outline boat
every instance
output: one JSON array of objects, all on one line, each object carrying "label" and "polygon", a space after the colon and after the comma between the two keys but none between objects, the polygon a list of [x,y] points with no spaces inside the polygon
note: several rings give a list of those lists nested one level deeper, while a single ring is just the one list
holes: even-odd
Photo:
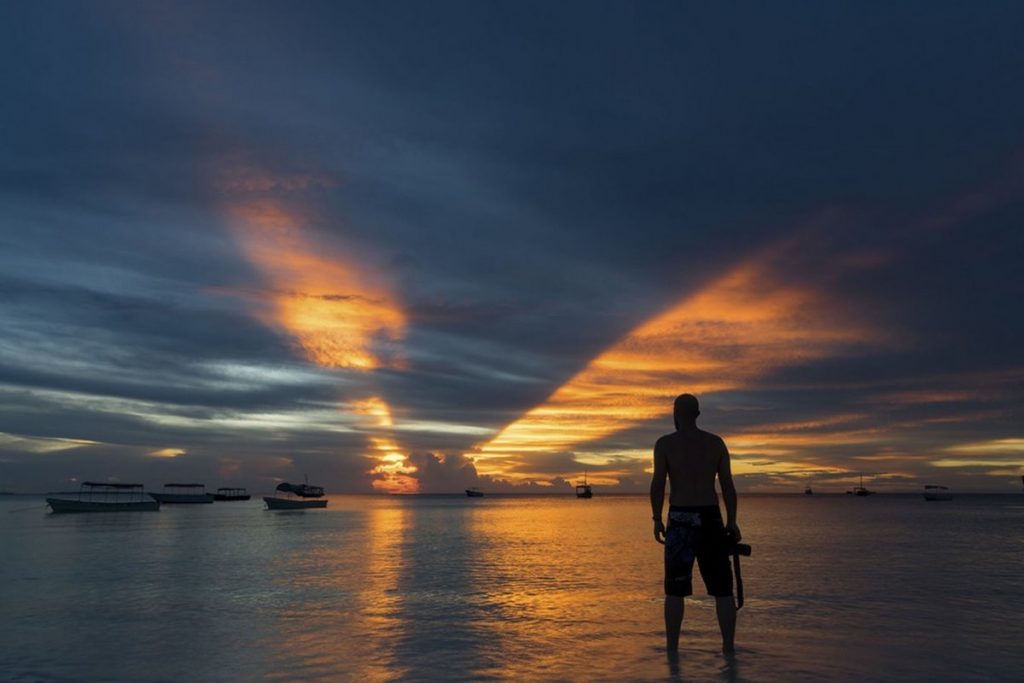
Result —
[{"label": "boat", "polygon": [[72,498],[47,497],[46,500],[53,513],[93,512],[142,511],[159,511],[160,501],[147,499],[143,484],[85,482],[81,483],[79,492],[63,492],[51,494],[53,496],[76,496]]},{"label": "boat", "polygon": [[585,472],[582,482],[578,481],[575,487],[575,494],[577,498],[591,499],[593,496],[591,485],[587,483],[587,476]]},{"label": "boat", "polygon": [[307,483],[299,484],[291,484],[287,482],[277,484],[276,491],[291,494],[291,497],[274,496],[262,497],[269,510],[294,510],[327,508],[328,500],[324,498],[324,491],[322,487],[312,486]]},{"label": "boat", "polygon": [[925,485],[923,496],[926,501],[948,501],[952,500],[953,496],[952,492],[946,486],[936,485]]},{"label": "boat", "polygon": [[192,483],[169,483],[164,485],[164,490],[160,493],[148,493],[153,499],[165,504],[208,504],[213,502],[215,494],[206,494],[204,484]]},{"label": "boat", "polygon": [[480,489],[476,487],[465,489],[465,492],[468,497],[483,497],[484,493]]},{"label": "boat", "polygon": [[248,494],[246,488],[240,488],[223,487],[218,488],[214,496],[214,501],[246,501],[251,499],[251,495]]},{"label": "boat", "polygon": [[811,487],[812,486],[806,486],[804,492],[805,495],[813,495],[813,491]]},{"label": "boat", "polygon": [[876,492],[869,490],[863,486],[863,476],[861,473],[860,478],[860,485],[847,492],[847,494],[851,494],[855,496],[862,497],[872,495]]}]

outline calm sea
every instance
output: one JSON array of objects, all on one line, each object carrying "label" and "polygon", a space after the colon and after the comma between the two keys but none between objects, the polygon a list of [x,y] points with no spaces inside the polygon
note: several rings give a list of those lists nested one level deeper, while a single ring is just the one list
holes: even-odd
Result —
[{"label": "calm sea", "polygon": [[0,681],[173,681],[606,680],[781,681],[804,680],[1024,680],[1024,496],[958,496],[953,502],[927,503],[917,496],[878,495],[868,498],[817,496],[741,496],[740,525],[754,552],[743,564],[747,603],[740,613],[736,657],[728,661],[720,655],[713,600],[701,595],[688,603],[679,663],[666,659],[662,638],[661,547],[652,540],[645,497],[596,497],[591,500],[555,497],[333,497],[326,511],[269,512],[257,501],[171,508],[152,513],[50,515],[36,498],[0,497]]}]

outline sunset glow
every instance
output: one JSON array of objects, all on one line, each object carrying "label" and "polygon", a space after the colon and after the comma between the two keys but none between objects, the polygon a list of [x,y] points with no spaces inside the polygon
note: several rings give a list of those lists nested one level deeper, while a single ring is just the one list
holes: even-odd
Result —
[{"label": "sunset glow", "polygon": [[267,322],[285,330],[294,337],[309,360],[323,367],[368,370],[401,363],[398,356],[387,351],[388,344],[402,339],[406,318],[389,291],[353,264],[353,260],[314,244],[306,237],[301,220],[273,200],[258,200],[232,205],[230,211],[233,226],[245,255],[259,270],[271,288],[268,294],[270,309],[266,316]]},{"label": "sunset glow", "polygon": [[408,463],[407,455],[392,436],[394,423],[390,407],[384,399],[374,396],[347,404],[345,408],[355,414],[366,417],[367,423],[366,430],[369,434],[370,456],[380,462],[370,471],[374,476],[372,484],[375,489],[389,493],[412,493],[418,489],[417,480],[411,476],[417,469]]},{"label": "sunset glow", "polygon": [[756,260],[740,266],[666,312],[645,323],[597,357],[541,404],[508,426],[478,451],[480,461],[575,449],[654,418],[667,418],[673,397],[684,390],[700,395],[742,388],[755,379],[775,369],[826,357],[850,345],[871,339],[874,334],[853,324],[835,324],[826,312],[829,302],[814,291],[778,282],[767,260]]},{"label": "sunset glow", "polygon": [[[403,336],[407,320],[391,293],[368,272],[354,265],[354,260],[312,242],[298,213],[285,208],[280,201],[248,196],[278,190],[303,190],[324,181],[305,176],[292,180],[245,173],[221,183],[226,191],[246,195],[244,199],[228,205],[232,225],[246,258],[257,267],[269,286],[269,312],[262,315],[266,322],[291,334],[309,360],[322,367],[369,371],[384,367],[399,367],[402,359],[393,347]],[[417,481],[408,475],[416,470],[406,464],[406,457],[391,434],[394,425],[389,406],[380,396],[344,403],[342,409],[367,419],[370,456],[380,463],[370,470],[374,488],[388,492],[415,492]]]}]

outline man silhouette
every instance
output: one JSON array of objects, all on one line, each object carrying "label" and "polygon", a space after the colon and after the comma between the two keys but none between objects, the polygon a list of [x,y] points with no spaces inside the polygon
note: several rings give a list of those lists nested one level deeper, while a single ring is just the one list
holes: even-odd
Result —
[{"label": "man silhouette", "polygon": [[[740,541],[741,535],[736,523],[737,494],[732,480],[729,453],[721,437],[697,428],[696,420],[700,413],[697,398],[689,394],[683,394],[676,398],[674,405],[675,432],[661,437],[654,448],[654,469],[650,491],[655,540],[665,545],[665,593],[664,612],[667,650],[676,652],[684,614],[684,597],[692,594],[692,571],[695,558],[709,595],[715,596],[724,653],[733,653],[736,611],[733,595],[733,580],[727,549],[729,540]],[[671,483],[668,530],[662,521],[666,476]],[[726,507],[727,523],[723,526],[715,488],[717,475]]]}]

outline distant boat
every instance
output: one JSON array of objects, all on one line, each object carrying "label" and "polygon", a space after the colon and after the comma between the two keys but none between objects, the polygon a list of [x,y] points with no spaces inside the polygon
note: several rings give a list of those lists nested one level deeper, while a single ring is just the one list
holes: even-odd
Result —
[{"label": "distant boat", "polygon": [[923,496],[926,501],[951,501],[953,498],[953,494],[946,486],[936,485],[925,485]]},{"label": "distant boat", "polygon": [[276,496],[263,498],[268,510],[289,510],[327,508],[328,499],[323,498],[324,494],[323,488],[318,486],[312,486],[307,483],[299,484],[292,484],[283,481],[275,487],[278,492],[289,493],[293,497],[286,497]]},{"label": "distant boat", "polygon": [[56,493],[51,495],[77,496],[73,498],[46,497],[46,501],[54,513],[89,512],[143,511],[159,511],[160,501],[145,498],[144,486],[140,484],[86,482],[81,483],[78,493]]},{"label": "distant boat", "polygon": [[238,488],[222,487],[218,488],[214,496],[214,501],[246,501],[252,499],[245,488]]},{"label": "distant boat", "polygon": [[480,489],[476,487],[465,489],[465,492],[468,497],[483,497],[484,493]]},{"label": "distant boat", "polygon": [[846,493],[861,497],[872,495],[876,493],[869,490],[863,486],[863,476],[861,473],[860,478],[860,485],[851,489],[853,490]]},{"label": "distant boat", "polygon": [[805,495],[813,495],[813,491],[811,487],[812,486],[806,486],[804,492]]},{"label": "distant boat", "polygon": [[587,482],[587,475],[585,474],[582,483],[578,481],[575,487],[575,493],[577,498],[589,499],[593,497],[592,487]]},{"label": "distant boat", "polygon": [[168,504],[208,504],[213,502],[215,495],[205,493],[205,485],[195,483],[169,483],[164,485],[164,490],[160,493],[149,493],[148,495],[161,503]]}]

